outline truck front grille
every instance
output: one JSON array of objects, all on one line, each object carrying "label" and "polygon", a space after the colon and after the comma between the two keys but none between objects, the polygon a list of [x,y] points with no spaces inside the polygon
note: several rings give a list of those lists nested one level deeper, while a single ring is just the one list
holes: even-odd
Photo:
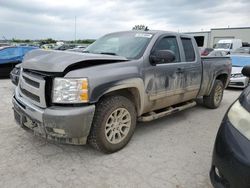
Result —
[{"label": "truck front grille", "polygon": [[33,100],[34,100],[39,103],[40,101],[40,97],[35,95],[32,93],[22,88],[20,88],[20,91],[26,96]]},{"label": "truck front grille", "polygon": [[43,76],[36,74],[31,73],[29,72],[21,71],[19,83],[18,87],[20,95],[24,98],[28,100],[34,104],[40,107],[44,108],[46,107],[45,92],[45,80]]}]

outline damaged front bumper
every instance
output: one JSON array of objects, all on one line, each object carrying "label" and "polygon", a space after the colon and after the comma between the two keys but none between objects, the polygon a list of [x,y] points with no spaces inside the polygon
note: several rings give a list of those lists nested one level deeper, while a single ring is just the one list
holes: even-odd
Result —
[{"label": "damaged front bumper", "polygon": [[95,109],[95,105],[91,105],[80,107],[68,107],[54,106],[47,108],[43,109],[36,106],[16,93],[15,94],[12,100],[15,119],[20,126],[31,130],[37,135],[39,135],[49,140],[53,140],[61,143],[65,143],[77,145],[82,145],[86,144],[88,135],[90,130],[94,114]]}]

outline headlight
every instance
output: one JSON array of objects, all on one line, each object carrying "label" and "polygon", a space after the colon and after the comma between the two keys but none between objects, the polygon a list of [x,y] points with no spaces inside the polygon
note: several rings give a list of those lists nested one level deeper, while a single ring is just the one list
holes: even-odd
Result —
[{"label": "headlight", "polygon": [[53,81],[52,101],[54,103],[85,103],[89,101],[88,90],[88,82],[87,78],[78,78],[80,79],[71,78],[65,79],[67,78],[55,78]]},{"label": "headlight", "polygon": [[231,77],[234,78],[239,78],[244,77],[244,75],[240,73],[236,73],[238,74],[232,74]]},{"label": "headlight", "polygon": [[246,109],[242,107],[239,101],[236,101],[231,108],[228,113],[228,116],[229,120],[234,127],[242,134],[248,139],[250,140],[250,114]]}]

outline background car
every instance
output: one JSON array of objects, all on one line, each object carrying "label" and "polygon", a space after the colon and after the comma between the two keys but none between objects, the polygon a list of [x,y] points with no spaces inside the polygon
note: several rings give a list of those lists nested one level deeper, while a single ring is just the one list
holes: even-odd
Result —
[{"label": "background car", "polygon": [[231,75],[230,82],[228,87],[245,88],[249,85],[249,78],[243,75],[241,72],[244,66],[250,65],[250,55],[246,55],[241,53],[237,53],[239,54],[230,55],[232,62],[232,70]]},{"label": "background car", "polygon": [[56,50],[61,50],[62,51],[75,48],[77,45],[75,44],[62,44],[64,45],[54,47],[53,49]]},{"label": "background car", "polygon": [[213,50],[218,51],[225,51],[229,54],[231,54],[231,52],[241,47],[242,47],[242,40],[240,39],[222,39],[224,40],[219,40],[217,44],[216,42],[215,49]]},{"label": "background car", "polygon": [[3,47],[11,45],[8,43],[0,43],[0,47]]},{"label": "background car", "polygon": [[15,66],[16,64],[21,63],[23,58],[25,54],[31,50],[36,49],[37,49],[36,47],[24,46],[7,46],[9,47],[4,47],[0,48],[0,77],[5,77],[9,76],[10,72]]},{"label": "background car", "polygon": [[211,52],[213,51],[213,48],[205,48],[201,47],[200,49],[199,47],[200,55],[202,56],[206,56]]},{"label": "background car", "polygon": [[242,54],[240,55],[246,54],[250,54],[250,47],[242,47],[240,48],[239,48],[232,52],[231,54]]},{"label": "background car", "polygon": [[206,56],[211,57],[223,57],[227,55],[227,52],[225,51],[213,51],[211,52]]},{"label": "background car", "polygon": [[79,52],[83,52],[84,51],[86,47],[84,46],[77,46],[77,47],[70,49],[69,49],[65,51]]},{"label": "background car", "polygon": [[[210,178],[212,183],[215,188],[250,188],[250,123],[250,86],[243,91],[241,95],[233,104],[229,109],[224,118],[218,131],[214,147],[212,163],[210,173]],[[242,72],[245,76],[250,77],[250,66],[243,68]]]}]

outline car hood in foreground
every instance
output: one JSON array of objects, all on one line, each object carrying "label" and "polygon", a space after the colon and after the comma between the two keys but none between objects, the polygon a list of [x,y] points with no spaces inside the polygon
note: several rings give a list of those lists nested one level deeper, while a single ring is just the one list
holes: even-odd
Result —
[{"label": "car hood in foreground", "polygon": [[239,98],[239,100],[242,106],[249,112],[250,112],[250,86],[248,86],[242,93]]},{"label": "car hood in foreground", "polygon": [[64,72],[67,68],[69,69],[73,67],[86,67],[98,65],[102,64],[113,63],[117,62],[128,61],[125,57],[109,55],[98,54],[82,53],[77,53],[64,51],[46,50],[34,50],[30,52],[24,57],[24,59],[22,64],[22,68],[27,69],[46,72]]}]

